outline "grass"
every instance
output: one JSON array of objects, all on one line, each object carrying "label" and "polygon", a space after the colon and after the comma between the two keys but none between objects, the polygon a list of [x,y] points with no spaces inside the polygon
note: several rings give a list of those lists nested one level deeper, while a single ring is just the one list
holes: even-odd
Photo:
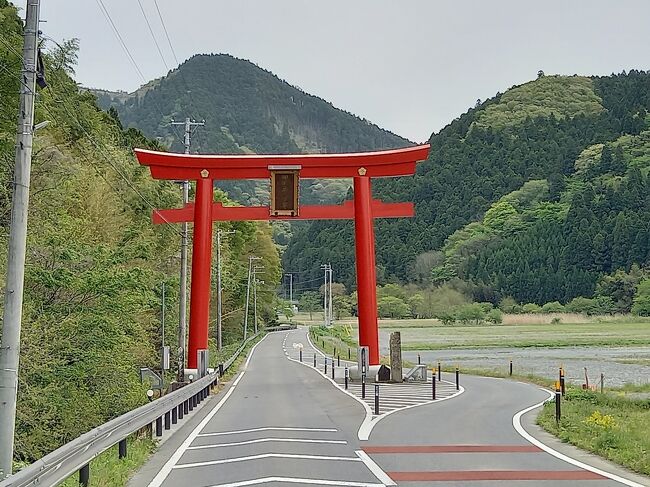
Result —
[{"label": "grass", "polygon": [[[129,438],[127,449],[127,457],[123,459],[118,459],[118,445],[112,447],[92,461],[90,467],[90,487],[121,487],[127,484],[128,480],[147,460],[155,450],[156,445],[153,440],[146,438]],[[75,474],[66,480],[60,485],[64,487],[79,487],[78,476],[79,475]]]},{"label": "grass", "polygon": [[[157,441],[144,437],[128,437],[127,455],[126,459],[118,459],[118,446],[115,445],[90,462],[90,487],[121,487],[127,484],[130,477],[146,462],[156,449]],[[263,335],[250,342],[224,375],[223,381],[227,381],[236,375],[254,345],[261,340]],[[234,344],[228,347],[223,347],[222,356],[217,360],[224,360],[228,358],[239,348],[239,344]],[[74,474],[59,485],[65,487],[79,487],[78,474]],[[223,387],[223,383],[220,381],[219,390]]]},{"label": "grass", "polygon": [[[343,359],[348,360],[348,350],[350,353],[350,360],[357,361],[357,342],[355,334],[349,334],[346,328],[341,326],[337,326],[330,328],[312,326],[309,331],[311,340],[325,355],[334,356],[335,352]],[[310,357],[305,357],[306,361]]]},{"label": "grass", "polygon": [[[650,345],[650,319],[628,315],[616,316],[589,316],[564,313],[547,315],[539,314],[505,315],[503,324],[497,325],[443,325],[438,320],[428,319],[379,320],[379,328],[387,332],[401,330],[403,350],[433,350],[463,348],[511,347],[516,348],[543,347],[596,346],[643,346]],[[356,318],[337,320],[337,327],[357,327]],[[322,323],[316,314],[315,320],[309,321],[307,316],[299,315],[296,320],[311,325]],[[560,323],[552,323],[553,318],[558,318]]]},{"label": "grass", "polygon": [[554,402],[545,405],[537,420],[539,425],[562,440],[585,450],[592,452],[641,474],[650,475],[650,400],[632,400],[609,393],[601,394],[597,392],[569,389],[565,398],[562,402],[562,420],[556,424]]},{"label": "grass", "polygon": [[538,347],[601,346],[629,346],[650,345],[650,322],[639,322],[616,321],[612,322],[535,324],[501,325],[453,326],[432,325],[425,328],[401,327],[387,327],[386,331],[401,330],[403,347],[406,350],[432,350],[462,348],[513,347],[519,348]]}]

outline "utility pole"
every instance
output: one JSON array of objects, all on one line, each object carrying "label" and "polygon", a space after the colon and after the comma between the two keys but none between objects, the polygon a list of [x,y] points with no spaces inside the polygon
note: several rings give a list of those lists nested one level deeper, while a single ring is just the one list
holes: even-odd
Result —
[{"label": "utility pole", "polygon": [[286,273],[285,276],[289,276],[290,280],[290,285],[289,300],[292,305],[293,303],[293,273]]},{"label": "utility pole", "polygon": [[220,352],[222,349],[222,291],[221,268],[221,237],[224,235],[234,234],[235,230],[226,231],[219,229],[217,232],[217,347]]},{"label": "utility pole", "polygon": [[331,264],[324,264],[320,267],[325,271],[324,278],[324,318],[325,326],[331,326],[331,313],[332,309],[331,296]]},{"label": "utility pole", "polygon": [[258,324],[257,303],[257,283],[263,283],[263,281],[258,281],[257,277],[257,273],[264,270],[264,266],[253,266],[253,290],[254,312],[254,330],[256,335],[258,331]]},{"label": "utility pole", "polygon": [[28,0],[24,33],[23,60],[20,95],[20,107],[17,132],[12,206],[7,268],[2,336],[0,351],[0,480],[7,478],[12,474],[19,362],[26,248],[28,211],[34,122],[34,108],[36,85],[40,0]]},{"label": "utility pole", "polygon": [[[187,327],[187,274],[188,240],[188,223],[183,221],[181,231],[181,260],[179,310],[178,363],[178,374],[177,379],[180,383],[184,381],[184,373]],[[192,120],[188,117],[182,122],[171,121],[171,125],[185,125],[184,143],[185,149],[185,154],[190,154],[192,127],[205,125],[205,121],[199,122]],[[186,180],[182,182],[182,196],[184,205],[189,204],[189,181]]]},{"label": "utility pole", "polygon": [[258,257],[251,255],[249,257],[249,263],[247,285],[246,302],[245,307],[244,330],[244,341],[247,337],[248,323],[249,311],[250,293],[251,283],[252,269],[253,265],[252,264],[253,260],[261,260],[261,257]]},{"label": "utility pole", "polygon": [[329,284],[330,296],[329,302],[330,308],[330,324],[331,326],[334,322],[334,313],[332,312],[334,308],[334,296],[332,296],[332,264],[327,264],[330,276]]}]

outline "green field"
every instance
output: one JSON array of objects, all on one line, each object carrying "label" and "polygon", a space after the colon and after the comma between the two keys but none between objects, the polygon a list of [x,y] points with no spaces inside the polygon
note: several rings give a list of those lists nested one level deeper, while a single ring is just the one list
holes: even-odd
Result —
[{"label": "green field", "polygon": [[[635,316],[605,317],[589,317],[571,314],[560,314],[556,315],[505,315],[503,325],[483,324],[474,326],[444,325],[436,320],[379,320],[380,332],[401,331],[403,350],[435,350],[461,348],[512,347],[516,348],[539,347],[597,346],[641,346],[650,345],[650,319]],[[356,319],[336,321],[337,328],[347,329],[352,337],[356,337]],[[308,324],[317,324],[317,320],[310,321],[299,315],[296,320]],[[560,323],[551,323],[552,318],[558,318]]]},{"label": "green field", "polygon": [[403,348],[407,350],[432,350],[458,348],[513,347],[521,348],[534,347],[599,346],[617,346],[650,345],[650,322],[600,322],[591,323],[570,324],[566,323],[554,324],[490,325],[474,326],[446,326],[436,325],[424,327],[386,327],[381,329],[388,331],[401,331]]}]

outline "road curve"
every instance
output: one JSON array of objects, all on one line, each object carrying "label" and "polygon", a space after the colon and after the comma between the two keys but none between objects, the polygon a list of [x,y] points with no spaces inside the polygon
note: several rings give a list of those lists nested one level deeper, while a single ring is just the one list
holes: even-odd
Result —
[{"label": "road curve", "polygon": [[[548,393],[532,385],[497,379],[462,377],[465,393],[448,401],[426,404],[389,414],[373,428],[368,441],[359,441],[357,434],[368,412],[358,400],[344,393],[316,369],[287,358],[283,349],[288,332],[271,333],[254,348],[244,370],[228,388],[210,401],[166,442],[130,483],[131,487],[240,487],[251,485],[309,485],[365,487],[390,485],[456,487],[491,487],[584,486],[605,487],[627,485],[636,487],[643,484],[623,484],[555,457],[527,440],[513,427],[513,417],[519,412],[548,398]],[[293,331],[290,338],[301,338]]]}]

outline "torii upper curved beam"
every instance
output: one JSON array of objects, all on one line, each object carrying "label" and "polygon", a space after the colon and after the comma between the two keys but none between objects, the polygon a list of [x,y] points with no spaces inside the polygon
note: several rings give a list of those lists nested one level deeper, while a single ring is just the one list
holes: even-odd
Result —
[{"label": "torii upper curved beam", "polygon": [[215,180],[240,179],[264,179],[269,178],[273,169],[289,169],[300,170],[300,178],[348,178],[363,175],[370,177],[384,177],[414,175],[416,163],[426,159],[430,148],[429,144],[381,151],[352,153],[276,155],[243,154],[233,155],[204,155],[168,153],[135,148],[136,157],[141,165],[149,166],[153,177],[157,179],[178,180],[198,180],[206,177]]}]

